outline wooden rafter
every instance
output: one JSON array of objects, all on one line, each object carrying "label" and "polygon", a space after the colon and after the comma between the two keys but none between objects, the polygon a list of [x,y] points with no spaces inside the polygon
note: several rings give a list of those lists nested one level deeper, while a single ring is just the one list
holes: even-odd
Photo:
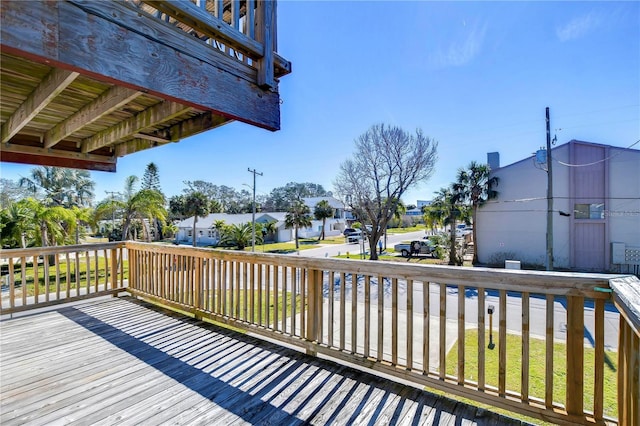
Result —
[{"label": "wooden rafter", "polygon": [[161,124],[187,112],[191,108],[180,104],[167,101],[163,101],[116,125],[102,131],[93,136],[86,139],[82,142],[81,149],[83,153],[91,152],[103,147],[112,145],[146,129]]},{"label": "wooden rafter", "polygon": [[81,109],[70,117],[47,132],[44,137],[44,148],[50,148],[74,132],[95,121],[103,116],[112,112],[125,105],[143,93],[122,87],[114,86],[100,96],[92,102]]},{"label": "wooden rafter", "polygon": [[2,143],[6,143],[14,136],[25,126],[60,93],[68,87],[79,75],[79,73],[60,69],[53,69],[36,88],[25,100],[20,106],[2,126],[0,132]]}]

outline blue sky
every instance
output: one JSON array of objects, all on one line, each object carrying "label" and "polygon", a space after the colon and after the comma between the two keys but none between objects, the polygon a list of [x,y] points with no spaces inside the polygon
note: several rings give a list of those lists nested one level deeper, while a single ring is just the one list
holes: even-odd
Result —
[{"label": "blue sky", "polygon": [[[274,133],[236,122],[180,142],[118,159],[118,173],[91,172],[96,184],[96,200],[106,198],[105,190],[122,190],[127,175],[141,175],[147,163],[154,162],[159,166],[162,189],[169,196],[182,192],[184,180],[204,180],[241,189],[252,180],[249,167],[264,173],[256,185],[259,195],[292,181],[320,183],[330,191],[341,162],[353,153],[353,141],[374,123],[385,122],[412,131],[419,128],[439,142],[439,158],[433,178],[405,194],[404,201],[411,205],[418,199],[430,199],[434,191],[454,181],[456,170],[473,160],[485,162],[487,152],[500,151],[502,166],[526,157],[545,144],[545,107],[551,107],[551,129],[561,144],[573,139],[626,147],[640,139],[640,2],[323,2],[283,0],[278,3],[278,52],[293,63],[293,73],[281,79],[281,130]],[[13,179],[28,175],[31,167],[2,163],[2,177]]]}]

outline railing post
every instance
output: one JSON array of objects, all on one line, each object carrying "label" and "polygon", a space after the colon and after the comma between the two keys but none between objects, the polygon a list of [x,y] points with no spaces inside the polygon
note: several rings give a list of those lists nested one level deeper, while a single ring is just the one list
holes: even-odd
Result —
[{"label": "railing post", "polygon": [[111,250],[111,269],[110,282],[111,288],[112,290],[116,288],[117,288],[118,275],[117,260],[117,249],[113,248]]},{"label": "railing post", "polygon": [[584,411],[584,399],[583,395],[584,389],[584,297],[567,296],[567,337],[566,362],[567,366],[566,385],[566,409],[568,414],[583,415]]},{"label": "railing post", "polygon": [[[313,342],[317,342],[321,340],[320,333],[321,327],[322,293],[322,271],[314,269],[309,270],[308,302],[306,329],[306,340]],[[316,351],[307,349],[307,355],[317,355]],[[304,305],[304,300],[302,302]]]},{"label": "railing post", "polygon": [[269,89],[275,87],[274,72],[274,27],[276,18],[275,13],[275,1],[260,0],[257,4],[257,8],[258,16],[256,20],[258,27],[256,34],[257,41],[261,43],[263,47],[263,56],[258,63],[258,86],[265,89]]}]

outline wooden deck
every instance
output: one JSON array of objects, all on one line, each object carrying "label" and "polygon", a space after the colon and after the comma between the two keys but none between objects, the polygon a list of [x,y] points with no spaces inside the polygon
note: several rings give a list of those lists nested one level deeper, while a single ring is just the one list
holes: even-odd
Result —
[{"label": "wooden deck", "polygon": [[424,425],[437,424],[520,424],[520,422],[414,388],[225,329],[157,309],[143,302],[128,298],[100,298],[37,313],[24,313],[1,322],[1,380],[0,421],[2,425],[35,424],[197,424],[220,425],[245,424],[420,424]]}]

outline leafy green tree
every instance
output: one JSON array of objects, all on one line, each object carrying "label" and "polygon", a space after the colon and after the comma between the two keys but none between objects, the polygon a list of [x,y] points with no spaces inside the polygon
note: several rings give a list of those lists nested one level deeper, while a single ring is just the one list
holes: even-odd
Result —
[{"label": "leafy green tree", "polygon": [[35,226],[31,212],[23,202],[18,201],[11,203],[8,207],[0,209],[0,234],[3,248],[16,248],[20,247],[27,248],[27,235],[34,235]]},{"label": "leafy green tree", "polygon": [[322,227],[321,234],[317,240],[325,240],[325,229],[326,219],[333,217],[335,213],[335,209],[331,207],[327,200],[320,200],[314,207],[314,217],[318,220],[322,220]]},{"label": "leafy green tree", "polygon": [[158,219],[165,222],[167,213],[164,207],[164,198],[162,194],[155,190],[145,189],[137,190],[136,186],[138,178],[132,175],[125,180],[124,194],[116,198],[111,198],[104,200],[96,207],[95,214],[95,221],[112,218],[114,214],[122,218],[122,241],[133,237],[133,233],[136,223],[140,225],[148,240],[150,238],[147,232],[147,228],[144,219],[151,221]]},{"label": "leafy green tree", "polygon": [[43,247],[73,243],[73,235],[76,225],[76,216],[72,210],[59,206],[50,207],[40,201],[33,198],[29,198],[17,202],[29,212],[29,216],[26,220],[32,224],[27,228],[31,231],[27,237],[37,246]]},{"label": "leafy green tree", "polygon": [[328,195],[322,185],[307,182],[305,183],[290,182],[285,185],[286,186],[274,188],[266,198],[264,204],[264,211],[277,212],[287,211],[290,205],[296,200],[300,200],[307,197],[319,197]]},{"label": "leafy green tree", "polygon": [[8,208],[10,204],[18,201],[25,198],[33,194],[25,188],[20,186],[18,182],[10,179],[0,178],[0,207],[4,208]]},{"label": "leafy green tree", "polygon": [[472,161],[466,168],[458,170],[457,179],[455,185],[457,189],[462,195],[464,201],[470,204],[472,209],[473,233],[474,248],[473,263],[474,265],[478,264],[478,250],[476,234],[479,225],[477,221],[477,209],[488,200],[496,198],[498,194],[493,188],[498,185],[498,177],[490,177],[490,168],[487,164],[482,164]]},{"label": "leafy green tree", "polygon": [[194,220],[193,222],[192,243],[195,248],[197,246],[196,227],[198,217],[206,217],[209,213],[210,202],[204,194],[200,192],[194,192],[187,195],[185,199],[185,207],[183,213],[188,217],[193,216]]},{"label": "leafy green tree", "polygon": [[66,207],[77,206],[81,207],[90,206],[93,200],[95,183],[91,180],[89,171],[55,167],[41,166],[31,170],[31,174],[29,178],[24,177],[20,179],[19,184],[30,192],[32,196],[36,198],[41,197],[46,205],[53,206],[62,206]]},{"label": "leafy green tree", "polygon": [[291,205],[285,217],[285,227],[288,229],[294,228],[296,250],[299,250],[299,243],[298,234],[299,228],[306,228],[311,226],[310,209],[305,203],[299,200],[295,200]]},{"label": "leafy green tree", "polygon": [[155,190],[162,193],[160,184],[159,171],[157,165],[151,161],[146,167],[141,182],[141,189]]},{"label": "leafy green tree", "polygon": [[459,191],[453,185],[448,188],[442,188],[437,192],[432,203],[427,210],[428,214],[435,220],[439,221],[446,226],[450,226],[449,249],[449,265],[462,265],[462,259],[457,255],[456,242],[456,224],[458,220],[467,220],[468,216],[468,210],[463,203],[464,198],[464,194]]},{"label": "leafy green tree", "polygon": [[[227,246],[235,246],[239,250],[243,250],[252,243],[252,232],[253,228],[251,223],[243,223],[241,224],[234,224],[225,226],[222,235],[221,244]],[[262,233],[256,233],[256,244],[262,244]]]},{"label": "leafy green tree", "polygon": [[274,240],[275,240],[275,236],[277,232],[277,221],[268,221],[270,222],[262,223],[262,228],[265,234],[264,235],[263,244],[265,239]]},{"label": "leafy green tree", "polygon": [[218,219],[220,220],[215,220],[212,226],[212,228],[216,231],[218,242],[218,244],[221,244],[222,236],[226,225],[224,220]]},{"label": "leafy green tree", "polygon": [[349,204],[358,216],[358,220],[370,225],[372,229],[369,234],[370,260],[378,260],[377,243],[387,228],[387,224],[397,210],[397,206],[404,193],[412,187],[429,179],[433,172],[437,156],[437,142],[425,136],[419,128],[413,135],[398,127],[378,124],[373,126],[355,141],[355,151],[353,157],[342,163],[334,186],[343,199],[350,199]]}]

